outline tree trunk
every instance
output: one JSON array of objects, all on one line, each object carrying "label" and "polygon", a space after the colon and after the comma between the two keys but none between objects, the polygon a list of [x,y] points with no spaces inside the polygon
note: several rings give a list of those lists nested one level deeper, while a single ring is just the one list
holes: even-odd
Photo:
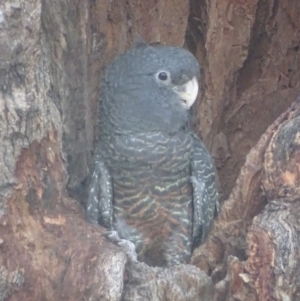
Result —
[{"label": "tree trunk", "polygon": [[[0,270],[0,300],[123,300],[281,300],[299,300],[299,203],[299,141],[300,105],[295,100],[300,88],[299,46],[300,42],[300,6],[297,0],[280,1],[276,0],[224,1],[183,0],[117,1],[92,0],[88,1],[2,0],[0,4]],[[207,241],[195,251],[191,263],[196,266],[184,265],[167,269],[151,268],[143,264],[129,262],[122,250],[104,238],[104,229],[85,223],[83,207],[86,199],[89,168],[97,138],[97,111],[99,95],[99,81],[106,65],[140,38],[148,42],[185,46],[195,54],[202,66],[202,94],[194,108],[197,129],[215,158],[220,178],[222,198],[221,211],[213,226]]]}]

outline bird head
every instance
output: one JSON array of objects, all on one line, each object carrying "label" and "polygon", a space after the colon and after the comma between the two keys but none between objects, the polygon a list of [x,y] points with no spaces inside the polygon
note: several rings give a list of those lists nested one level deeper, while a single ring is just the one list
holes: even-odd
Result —
[{"label": "bird head", "polygon": [[199,65],[195,57],[188,51],[180,47],[162,46],[152,46],[145,44],[140,44],[119,57],[107,68],[104,79],[103,84],[102,104],[100,112],[100,118],[103,118],[113,126],[110,126],[118,131],[130,131],[134,132],[155,131],[160,131],[175,132],[184,126],[187,122],[189,109],[195,101],[198,93],[198,80],[200,73]]}]

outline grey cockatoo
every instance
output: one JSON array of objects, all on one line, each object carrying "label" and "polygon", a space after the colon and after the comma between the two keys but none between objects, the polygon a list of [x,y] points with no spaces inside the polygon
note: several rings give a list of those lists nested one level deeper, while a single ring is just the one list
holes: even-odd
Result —
[{"label": "grey cockatoo", "polygon": [[87,220],[93,223],[99,223],[110,230],[116,230],[121,237],[134,243],[139,259],[153,266],[166,266],[188,262],[193,248],[204,240],[208,232],[218,204],[218,193],[216,185],[216,176],[212,158],[203,143],[189,127],[189,110],[198,95],[198,78],[200,74],[198,62],[191,53],[181,47],[153,46],[141,44],[117,58],[107,69],[102,86],[102,95],[100,103],[100,142],[95,154],[95,162],[91,182],[87,206]]}]

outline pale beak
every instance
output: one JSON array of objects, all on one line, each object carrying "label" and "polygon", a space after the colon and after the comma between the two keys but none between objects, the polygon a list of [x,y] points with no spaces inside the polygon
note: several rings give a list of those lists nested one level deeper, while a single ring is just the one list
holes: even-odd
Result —
[{"label": "pale beak", "polygon": [[198,81],[196,77],[193,77],[192,80],[191,80],[180,86],[176,86],[172,89],[179,95],[180,98],[183,102],[183,106],[187,109],[188,109],[192,106],[196,99],[199,91]]}]

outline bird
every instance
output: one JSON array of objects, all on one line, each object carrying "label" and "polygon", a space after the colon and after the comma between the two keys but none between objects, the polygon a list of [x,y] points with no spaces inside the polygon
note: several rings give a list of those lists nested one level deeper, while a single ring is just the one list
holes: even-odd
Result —
[{"label": "bird", "polygon": [[213,160],[204,144],[192,129],[190,109],[197,97],[199,89],[200,66],[194,55],[180,46],[154,45],[139,43],[118,57],[107,67],[101,83],[101,94],[99,104],[99,144],[94,153],[94,160],[87,200],[86,215],[88,222],[101,225],[109,231],[116,231],[121,238],[131,241],[135,245],[138,260],[152,266],[165,267],[188,263],[194,248],[204,241],[219,207],[219,197],[217,183],[217,175]]}]

